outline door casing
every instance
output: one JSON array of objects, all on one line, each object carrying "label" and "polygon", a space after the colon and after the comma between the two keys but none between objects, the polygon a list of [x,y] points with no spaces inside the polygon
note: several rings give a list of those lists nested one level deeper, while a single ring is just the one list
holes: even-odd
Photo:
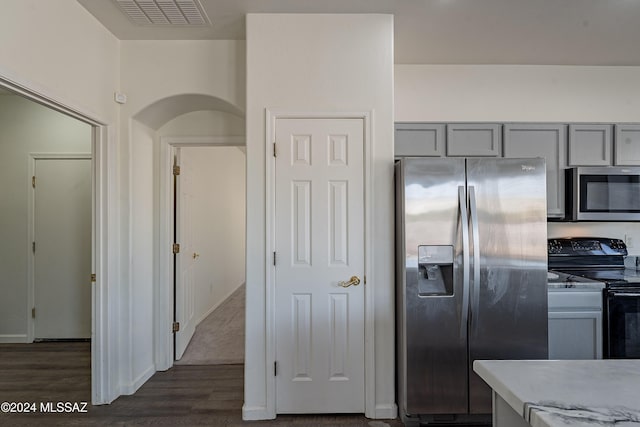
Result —
[{"label": "door casing", "polygon": [[[10,90],[25,98],[77,119],[92,126],[92,272],[97,275],[92,287],[91,391],[93,405],[110,403],[119,395],[117,365],[113,362],[118,359],[118,334],[120,319],[108,309],[118,307],[118,271],[117,253],[119,238],[117,230],[117,214],[120,204],[116,193],[117,187],[115,164],[117,157],[116,146],[113,142],[116,134],[116,126],[97,116],[94,112],[78,106],[62,98],[58,94],[32,81],[24,79],[0,67],[0,87]],[[32,250],[29,243],[27,251]]]},{"label": "door casing", "polygon": [[158,166],[159,192],[159,243],[156,247],[157,270],[156,272],[159,285],[154,292],[154,358],[156,370],[163,371],[172,367],[174,363],[174,342],[172,328],[173,319],[174,295],[173,254],[171,248],[173,243],[173,229],[175,220],[173,208],[174,204],[173,177],[172,171],[174,158],[177,148],[211,146],[216,147],[233,146],[240,147],[245,146],[245,137],[233,136],[206,136],[202,137],[161,137],[159,147],[159,162]]},{"label": "door casing", "polygon": [[[373,273],[372,251],[368,248],[372,240],[373,194],[371,190],[372,176],[372,160],[371,146],[372,124],[372,112],[314,112],[265,109],[265,130],[266,210],[265,279],[265,326],[266,340],[265,367],[273,367],[276,360],[276,342],[275,294],[276,290],[275,273],[272,256],[275,249],[275,159],[273,155],[273,143],[278,119],[292,118],[303,119],[363,119],[364,137],[364,207],[365,229],[364,234],[365,262],[364,275],[366,284],[364,289],[365,295],[365,344],[364,352],[365,376],[365,417],[375,418],[375,353],[374,292],[376,280]],[[266,368],[266,409],[271,418],[276,418],[276,382],[272,370]]]}]

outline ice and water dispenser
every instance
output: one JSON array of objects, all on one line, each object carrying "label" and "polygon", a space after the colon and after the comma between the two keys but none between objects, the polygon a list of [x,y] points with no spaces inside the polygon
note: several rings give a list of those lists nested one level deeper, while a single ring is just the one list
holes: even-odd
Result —
[{"label": "ice and water dispenser", "polygon": [[453,295],[453,273],[454,251],[453,246],[447,245],[423,245],[418,247],[418,292],[419,296],[442,296]]}]

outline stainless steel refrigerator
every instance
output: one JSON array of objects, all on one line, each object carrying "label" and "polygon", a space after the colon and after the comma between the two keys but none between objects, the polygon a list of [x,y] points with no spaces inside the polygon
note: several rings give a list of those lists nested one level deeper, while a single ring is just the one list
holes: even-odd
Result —
[{"label": "stainless steel refrigerator", "polygon": [[544,159],[464,158],[405,158],[396,163],[396,200],[398,396],[400,412],[405,423],[422,422],[465,423],[485,419],[491,412],[491,390],[472,370],[472,361],[482,359],[547,359],[547,282],[546,175]]}]

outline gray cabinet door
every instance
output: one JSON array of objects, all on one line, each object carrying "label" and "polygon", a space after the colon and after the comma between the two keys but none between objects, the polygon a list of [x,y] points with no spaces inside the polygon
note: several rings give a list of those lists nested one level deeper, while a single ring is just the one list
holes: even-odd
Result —
[{"label": "gray cabinet door", "polygon": [[564,359],[568,360],[591,359],[602,359],[602,311],[549,311],[548,316],[548,341],[549,359]]},{"label": "gray cabinet door", "polygon": [[451,157],[473,157],[477,156],[486,157],[501,157],[501,135],[502,124],[481,123],[476,124],[447,124],[446,156]]},{"label": "gray cabinet door", "polygon": [[566,124],[505,124],[504,129],[504,157],[515,158],[541,157],[546,159],[547,179],[547,216],[552,217],[565,217],[564,188],[567,146],[566,139]]},{"label": "gray cabinet door", "polygon": [[604,124],[569,124],[569,159],[568,166],[608,166],[612,164],[612,126]]},{"label": "gray cabinet door", "polygon": [[395,145],[395,157],[421,156],[440,157],[444,156],[445,134],[445,124],[417,123],[396,123],[395,128],[394,147]]},{"label": "gray cabinet door", "polygon": [[622,124],[616,125],[615,152],[615,165],[621,165],[625,166],[640,165],[640,125],[629,125]]}]

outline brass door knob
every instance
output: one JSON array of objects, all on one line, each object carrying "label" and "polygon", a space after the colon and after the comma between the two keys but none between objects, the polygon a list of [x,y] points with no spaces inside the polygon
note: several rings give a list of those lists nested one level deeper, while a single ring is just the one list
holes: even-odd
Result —
[{"label": "brass door knob", "polygon": [[353,285],[354,286],[356,286],[360,284],[360,279],[356,276],[352,276],[349,280],[350,281],[341,281],[337,284],[340,286],[346,288]]}]

